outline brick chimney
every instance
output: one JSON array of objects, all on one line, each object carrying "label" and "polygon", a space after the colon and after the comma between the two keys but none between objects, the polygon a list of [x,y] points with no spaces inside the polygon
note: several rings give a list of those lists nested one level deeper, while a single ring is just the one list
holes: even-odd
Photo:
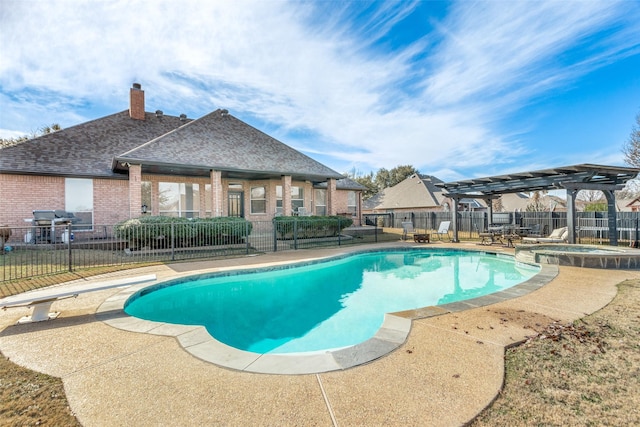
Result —
[{"label": "brick chimney", "polygon": [[141,88],[141,85],[138,83],[134,83],[130,91],[130,106],[129,110],[131,118],[139,120],[145,120],[145,111],[144,92]]}]

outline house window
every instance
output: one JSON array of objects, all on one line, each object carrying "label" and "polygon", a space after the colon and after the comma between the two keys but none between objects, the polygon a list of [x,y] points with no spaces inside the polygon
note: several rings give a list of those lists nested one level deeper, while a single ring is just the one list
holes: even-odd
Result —
[{"label": "house window", "polygon": [[151,214],[152,208],[152,183],[148,181],[143,181],[141,184],[141,202],[142,206],[146,206],[146,212]]},{"label": "house window", "polygon": [[283,214],[283,193],[282,195],[283,187],[279,185],[277,186],[276,187],[276,214]]},{"label": "house window", "polygon": [[193,183],[175,183],[159,182],[159,213],[166,216],[194,218],[199,216],[200,205],[199,184]]},{"label": "house window", "polygon": [[291,189],[291,203],[292,211],[296,212],[299,207],[304,207],[304,192],[302,187],[292,186]]},{"label": "house window", "polygon": [[[304,190],[302,187],[292,186],[291,189],[291,206],[292,212],[296,212],[299,207],[304,207]],[[283,196],[282,198],[283,187],[279,185],[276,188],[276,213],[283,213]]]},{"label": "house window", "polygon": [[212,188],[211,184],[205,184],[205,207],[206,217],[211,217],[212,215]]},{"label": "house window", "polygon": [[314,199],[315,203],[315,215],[320,216],[327,216],[326,195],[326,189],[314,189],[315,195]]},{"label": "house window", "polygon": [[266,213],[266,192],[265,187],[252,187],[250,191],[251,199],[250,198],[251,210],[251,214],[262,214]]},{"label": "house window", "polygon": [[357,214],[357,201],[356,192],[354,191],[349,191],[347,195],[347,210],[352,216],[356,216]]},{"label": "house window", "polygon": [[93,179],[65,178],[65,210],[73,214],[78,219],[74,224],[74,230],[93,230]]}]

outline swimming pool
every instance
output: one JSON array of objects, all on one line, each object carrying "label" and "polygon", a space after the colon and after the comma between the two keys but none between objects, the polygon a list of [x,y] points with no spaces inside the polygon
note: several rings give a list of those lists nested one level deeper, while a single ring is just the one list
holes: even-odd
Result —
[{"label": "swimming pool", "polygon": [[202,325],[216,340],[241,350],[261,354],[315,352],[354,346],[373,337],[386,319],[384,314],[466,300],[501,291],[529,279],[540,271],[538,266],[515,262],[514,257],[484,252],[443,249],[404,249],[358,253],[329,260],[250,271],[244,270],[231,273],[202,275],[174,280],[140,290],[129,298],[125,305],[125,313],[142,319],[184,325]]}]

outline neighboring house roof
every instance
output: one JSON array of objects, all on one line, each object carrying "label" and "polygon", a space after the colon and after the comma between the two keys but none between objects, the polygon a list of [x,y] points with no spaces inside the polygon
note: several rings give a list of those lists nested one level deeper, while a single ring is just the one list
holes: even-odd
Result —
[{"label": "neighboring house roof", "polygon": [[481,199],[464,198],[460,199],[459,204],[463,205],[467,205],[470,208],[475,210],[476,209],[480,209],[485,208],[487,207],[485,203]]},{"label": "neighboring house roof", "polygon": [[616,199],[616,203],[618,211],[633,211],[634,207],[636,209],[640,208],[640,197],[635,197],[637,198],[630,198]]},{"label": "neighboring house roof", "polygon": [[527,195],[523,193],[507,193],[501,195],[501,202],[503,211],[507,212],[522,211],[526,211],[527,206],[532,202],[531,198]]},{"label": "neighboring house roof", "polygon": [[145,113],[145,120],[130,119],[129,110],[121,112],[44,135],[14,146],[0,149],[0,173],[74,176],[83,177],[121,177],[112,170],[112,160],[114,155],[130,150],[183,125],[187,122],[179,118],[165,115],[158,119],[154,113]]},{"label": "neighboring house roof", "polygon": [[443,190],[434,184],[444,182],[435,177],[427,175],[414,174],[394,186],[387,188],[363,202],[363,209],[370,210],[386,210],[416,208],[428,208],[439,207],[444,199]]},{"label": "neighboring house roof", "polygon": [[165,173],[169,170],[184,175],[208,176],[210,170],[222,171],[223,177],[260,179],[289,175],[298,180],[322,181],[328,178],[342,179],[342,175],[229,114],[227,110],[219,109],[127,152],[122,152],[114,158],[114,170],[125,170],[126,163],[143,164],[143,172]]}]

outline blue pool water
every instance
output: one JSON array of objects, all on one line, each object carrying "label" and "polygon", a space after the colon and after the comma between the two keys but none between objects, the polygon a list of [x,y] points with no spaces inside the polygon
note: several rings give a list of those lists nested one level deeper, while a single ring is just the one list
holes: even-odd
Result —
[{"label": "blue pool water", "polygon": [[539,271],[538,267],[514,262],[514,258],[487,253],[450,250],[404,249],[356,254],[337,259],[298,266],[223,275],[201,275],[173,281],[143,289],[131,297],[125,305],[125,312],[138,318],[176,324],[201,325],[219,341],[242,350],[259,353],[281,353],[304,352],[332,349],[358,344],[372,337],[381,326],[385,313],[400,311],[470,299],[499,291],[527,280]]}]

